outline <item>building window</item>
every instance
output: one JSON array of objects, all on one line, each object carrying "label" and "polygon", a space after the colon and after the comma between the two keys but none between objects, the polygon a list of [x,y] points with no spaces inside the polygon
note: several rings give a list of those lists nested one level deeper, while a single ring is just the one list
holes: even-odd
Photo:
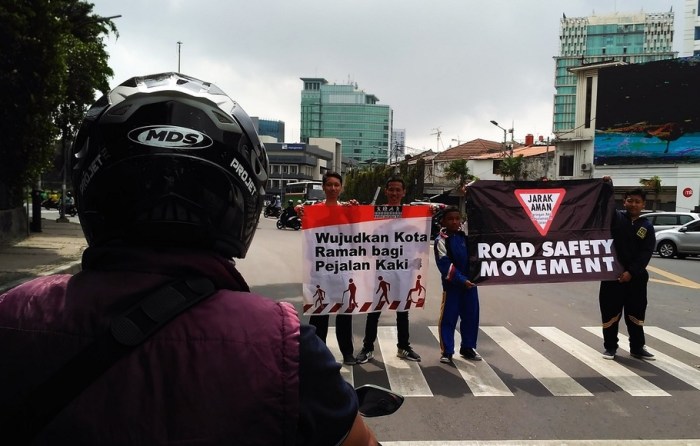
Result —
[{"label": "building window", "polygon": [[493,162],[492,173],[495,174],[499,175],[501,174],[501,170],[500,169],[503,162],[503,160],[494,160]]},{"label": "building window", "polygon": [[563,155],[559,157],[559,176],[573,176],[574,172],[574,155]]},{"label": "building window", "polygon": [[584,122],[585,128],[590,128],[591,124],[591,119],[592,97],[592,77],[586,77],[585,106],[585,120]]},{"label": "building window", "polygon": [[694,40],[700,40],[700,27],[695,27],[695,35]]}]

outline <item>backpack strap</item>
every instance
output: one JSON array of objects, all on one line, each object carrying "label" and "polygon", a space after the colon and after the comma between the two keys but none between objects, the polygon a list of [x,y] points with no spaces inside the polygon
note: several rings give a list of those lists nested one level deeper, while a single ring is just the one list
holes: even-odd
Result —
[{"label": "backpack strap", "polygon": [[36,435],[79,395],[123,357],[176,317],[192,306],[212,295],[218,290],[210,279],[199,277],[174,281],[149,294],[128,310],[111,320],[110,331],[97,338],[69,361],[53,375],[3,410],[0,426],[4,436],[13,440],[11,444],[30,444]]}]

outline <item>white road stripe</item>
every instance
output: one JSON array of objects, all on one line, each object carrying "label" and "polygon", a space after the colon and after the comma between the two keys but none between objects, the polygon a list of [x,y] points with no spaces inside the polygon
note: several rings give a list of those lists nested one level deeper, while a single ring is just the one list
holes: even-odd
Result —
[{"label": "white road stripe", "polygon": [[[672,375],[682,381],[700,390],[700,370],[697,369],[670,357],[654,349],[653,353],[656,359],[655,361],[649,361],[650,364]],[[619,340],[619,348],[629,353],[629,349],[624,346],[628,345],[628,337],[622,334],[618,334]],[[582,327],[586,330],[602,338],[602,332],[600,327]],[[665,340],[668,344],[675,345],[672,341]],[[645,333],[647,329],[653,327],[645,327]],[[685,339],[678,337],[682,340]]]},{"label": "white road stripe", "polygon": [[691,332],[695,334],[700,335],[700,327],[680,327],[683,329]]},{"label": "white road stripe", "polygon": [[[467,384],[474,396],[513,396],[513,394],[504,383],[487,363],[487,361],[467,361],[457,354],[453,356],[453,361],[460,374]],[[439,340],[438,326],[431,326],[429,327],[435,338]],[[455,345],[459,346],[461,342],[461,337],[458,332],[455,332]]]},{"label": "white road stripe", "polygon": [[[644,329],[645,334],[647,334],[664,342],[670,344],[695,356],[700,357],[700,344],[694,342],[661,328],[652,326],[645,326]],[[692,327],[682,327],[687,330],[693,332]],[[700,334],[700,328],[695,327],[698,331],[697,334]]]},{"label": "white road stripe", "polygon": [[516,336],[505,327],[495,326],[482,326],[481,330],[494,340],[498,344],[530,373],[535,378],[555,396],[594,396],[590,392],[528,344]]},{"label": "white road stripe", "polygon": [[400,394],[406,397],[432,397],[433,394],[429,387],[418,362],[398,358],[396,355],[397,351],[397,328],[394,326],[380,326],[378,329],[377,338],[379,346],[381,350],[391,390]]},{"label": "white road stripe", "polygon": [[623,390],[633,396],[670,396],[669,394],[626,368],[617,362],[603,359],[600,352],[586,345],[560,330],[554,327],[533,327],[531,328],[581,361],[617,385]]},{"label": "white road stripe", "polygon": [[617,439],[607,439],[603,440],[502,440],[480,441],[441,441],[437,440],[431,441],[380,441],[383,446],[493,446],[572,446],[607,446],[612,444],[622,446],[675,446],[679,445],[692,446],[696,446],[700,445],[700,439],[629,440]]},{"label": "white road stripe", "polygon": [[343,357],[338,345],[335,332],[335,327],[328,327],[327,340],[327,346],[334,356],[338,362],[342,365],[341,372],[341,376],[349,383],[354,386],[354,381],[353,366],[343,364]]}]

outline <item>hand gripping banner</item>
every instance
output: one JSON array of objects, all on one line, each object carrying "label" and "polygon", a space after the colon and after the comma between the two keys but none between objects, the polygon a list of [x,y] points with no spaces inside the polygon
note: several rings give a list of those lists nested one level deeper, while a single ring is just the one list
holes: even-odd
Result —
[{"label": "hand gripping banner", "polygon": [[429,206],[330,206],[317,205],[304,207],[302,241],[303,261],[302,265],[304,314],[364,313],[385,310],[405,311],[413,307],[422,307],[425,303],[430,246],[429,241],[431,212]]},{"label": "hand gripping banner", "polygon": [[611,234],[611,226],[614,210],[613,190],[611,185],[600,180],[544,181],[484,181],[476,181],[469,189],[467,195],[467,215],[469,238],[470,274],[472,281],[484,285],[528,283],[615,280],[622,271],[617,262]]}]

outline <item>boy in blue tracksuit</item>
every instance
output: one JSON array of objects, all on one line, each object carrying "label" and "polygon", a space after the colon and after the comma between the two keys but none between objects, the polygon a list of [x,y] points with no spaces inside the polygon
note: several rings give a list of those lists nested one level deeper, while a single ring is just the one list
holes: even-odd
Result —
[{"label": "boy in blue tracksuit", "polygon": [[458,208],[449,205],[444,211],[441,221],[443,228],[434,243],[434,251],[436,263],[442,277],[443,295],[440,313],[439,328],[441,355],[440,362],[451,363],[454,352],[454,333],[458,318],[460,319],[460,334],[462,339],[459,354],[467,359],[478,361],[482,359],[475,349],[477,340],[479,323],[479,309],[478,292],[475,284],[468,279],[469,270],[467,237],[465,233],[460,230],[461,224],[461,215]]}]

